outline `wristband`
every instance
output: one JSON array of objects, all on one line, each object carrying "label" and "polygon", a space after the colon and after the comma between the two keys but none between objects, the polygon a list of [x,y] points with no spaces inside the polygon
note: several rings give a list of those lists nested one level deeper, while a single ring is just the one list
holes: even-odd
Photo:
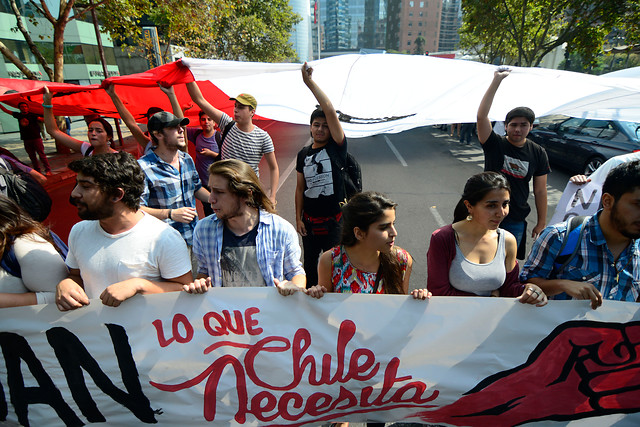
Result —
[{"label": "wristband", "polygon": [[48,104],[44,104],[43,102],[42,107],[45,108],[52,108],[52,105]]},{"label": "wristband", "polygon": [[172,220],[171,216],[172,212],[172,209],[169,209],[168,216],[167,218],[170,220]]}]

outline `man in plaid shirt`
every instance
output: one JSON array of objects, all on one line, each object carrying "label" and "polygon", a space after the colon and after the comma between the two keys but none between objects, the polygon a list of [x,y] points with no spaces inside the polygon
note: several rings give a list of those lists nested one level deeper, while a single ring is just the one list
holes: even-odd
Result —
[{"label": "man in plaid shirt", "polygon": [[618,166],[611,170],[602,187],[601,210],[586,221],[582,226],[576,254],[564,267],[559,267],[556,261],[562,246],[568,227],[568,221],[548,227],[541,234],[535,243],[521,273],[521,281],[537,284],[549,296],[564,294],[573,299],[589,299],[594,309],[601,305],[603,299],[635,302],[639,302],[640,288],[640,161],[633,161]]},{"label": "man in plaid shirt", "polygon": [[158,148],[137,160],[146,175],[144,192],[141,197],[141,204],[143,210],[159,219],[163,220],[179,231],[189,247],[193,244],[193,231],[197,222],[195,198],[207,204],[209,191],[203,187],[199,178],[192,158],[180,149],[186,147],[183,126],[189,123],[189,119],[185,118],[181,119],[168,112],[163,111],[157,113],[150,118],[147,126],[151,137]]},{"label": "man in plaid shirt", "polygon": [[199,222],[194,233],[193,251],[197,258],[199,267],[196,281],[184,287],[186,292],[204,293],[211,287],[275,286],[281,294],[288,295],[306,288],[306,276],[300,260],[301,252],[296,231],[292,225],[275,213],[274,205],[263,189],[258,177],[249,165],[239,160],[231,159],[213,163],[209,169],[210,201],[214,214]]}]

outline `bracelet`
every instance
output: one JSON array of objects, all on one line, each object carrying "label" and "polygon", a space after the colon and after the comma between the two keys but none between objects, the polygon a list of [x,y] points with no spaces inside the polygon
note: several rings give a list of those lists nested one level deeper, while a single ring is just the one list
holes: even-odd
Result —
[{"label": "bracelet", "polygon": [[168,215],[167,218],[168,219],[172,220],[171,216],[172,212],[172,209],[169,209]]},{"label": "bracelet", "polygon": [[48,104],[44,104],[43,102],[42,107],[45,108],[52,108],[52,105]]}]

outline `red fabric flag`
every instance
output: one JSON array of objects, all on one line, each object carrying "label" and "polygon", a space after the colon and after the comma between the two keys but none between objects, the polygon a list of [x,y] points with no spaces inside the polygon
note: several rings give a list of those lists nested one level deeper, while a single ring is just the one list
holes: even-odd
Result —
[{"label": "red fabric flag", "polygon": [[[118,95],[128,109],[139,123],[146,123],[144,116],[149,107],[155,106],[171,112],[171,105],[165,94],[158,87],[158,83],[164,86],[173,85],[177,97],[185,112],[185,116],[190,118],[193,123],[197,123],[199,108],[193,104],[184,84],[195,80],[191,71],[178,60],[155,68],[142,73],[108,78],[100,85],[95,84],[86,86],[70,84],[18,79],[0,79],[0,101],[15,107],[21,102],[28,102],[31,111],[42,114],[42,88],[46,85],[53,94],[53,111],[55,115],[66,116],[77,116],[95,114],[115,118],[119,116],[110,98],[102,88],[109,84],[114,84]],[[212,105],[233,117],[234,102],[229,100],[230,95],[223,92],[209,81],[200,81],[198,85],[204,96]]]}]

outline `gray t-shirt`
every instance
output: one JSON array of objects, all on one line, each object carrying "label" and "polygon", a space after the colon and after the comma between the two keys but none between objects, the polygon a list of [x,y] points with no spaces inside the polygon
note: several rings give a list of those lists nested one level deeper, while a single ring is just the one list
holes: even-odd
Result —
[{"label": "gray t-shirt", "polygon": [[264,281],[258,265],[256,247],[256,241],[258,230],[257,224],[256,227],[244,235],[238,237],[225,226],[223,233],[223,245],[220,262],[222,273],[222,285],[225,287],[247,287],[264,286]]}]

